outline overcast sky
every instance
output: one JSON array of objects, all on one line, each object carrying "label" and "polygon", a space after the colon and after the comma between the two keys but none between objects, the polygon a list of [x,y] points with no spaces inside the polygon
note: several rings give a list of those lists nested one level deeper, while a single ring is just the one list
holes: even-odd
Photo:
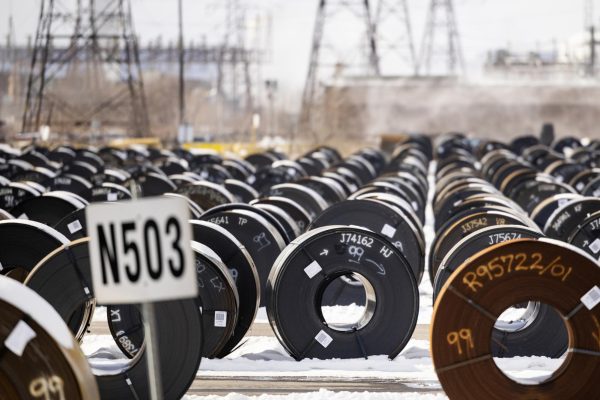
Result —
[{"label": "overcast sky", "polygon": [[[455,0],[458,25],[469,76],[478,76],[488,50],[508,46],[514,50],[523,51],[536,48],[551,49],[554,40],[561,44],[581,34],[583,27],[583,0]],[[265,68],[264,77],[278,79],[283,93],[290,93],[301,88],[305,78],[315,14],[318,0],[242,0],[248,3],[257,4],[261,10],[272,10],[273,20],[272,34],[273,40],[273,62]],[[177,2],[173,0],[132,0],[135,27],[144,42],[162,34],[166,41],[175,38],[177,33]],[[34,32],[38,18],[40,0],[0,0],[0,35],[4,39],[8,31],[8,15],[13,12],[17,40],[23,42]],[[202,34],[211,31],[214,22],[206,17],[207,4],[217,4],[225,0],[183,0],[186,41],[193,39],[199,41]],[[419,46],[425,22],[426,9],[430,0],[408,0],[416,46]],[[595,8],[600,12],[600,4]]]}]

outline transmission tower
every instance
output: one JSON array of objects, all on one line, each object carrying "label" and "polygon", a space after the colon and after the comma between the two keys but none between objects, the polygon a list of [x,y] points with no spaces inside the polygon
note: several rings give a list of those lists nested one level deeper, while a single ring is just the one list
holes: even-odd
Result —
[{"label": "transmission tower", "polygon": [[0,79],[0,125],[2,122],[4,97],[12,98],[14,85],[11,84],[14,76],[14,71],[16,71],[15,58],[15,53],[13,49],[14,37],[14,29],[12,13],[11,11],[8,18],[8,25],[9,29],[6,38],[6,42],[4,54],[0,54],[0,73],[7,74],[6,87],[4,87],[3,83]]},{"label": "transmission tower", "polygon": [[595,1],[593,0],[584,0],[584,30],[588,30],[590,26],[594,26],[594,5]]},{"label": "transmission tower", "polygon": [[42,0],[37,29],[32,53],[30,74],[28,79],[26,101],[22,122],[23,131],[37,131],[41,125],[51,125],[53,129],[62,132],[88,131],[99,128],[118,129],[126,128],[128,132],[138,135],[149,134],[149,125],[139,55],[137,39],[133,31],[130,5],[128,0],[75,0],[75,8],[70,1],[68,5],[58,0]]},{"label": "transmission tower", "polygon": [[373,28],[374,34],[377,44],[377,49],[379,57],[379,66],[381,70],[381,74],[385,76],[407,74],[415,74],[417,69],[410,15],[408,7],[407,0],[379,0],[376,5]]},{"label": "transmission tower", "polygon": [[303,94],[299,125],[299,129],[302,134],[311,134],[313,138],[317,138],[318,131],[324,127],[323,96],[326,86],[341,78],[355,76],[380,76],[377,48],[372,20],[369,0],[319,0],[313,36],[308,72]]},{"label": "transmission tower", "polygon": [[454,76],[464,72],[464,63],[460,41],[453,4],[452,0],[431,0],[428,13],[421,49],[420,57],[418,67],[418,73],[426,75],[447,75]]},{"label": "transmission tower", "polygon": [[228,127],[238,134],[248,131],[254,110],[254,90],[252,79],[252,51],[248,50],[247,39],[247,9],[241,5],[239,0],[225,0],[223,35],[218,55],[217,70],[217,82],[216,87],[219,98],[226,103],[233,114],[229,119],[235,121],[233,126]]},{"label": "transmission tower", "polygon": [[14,60],[14,55],[13,51],[14,43],[14,30],[13,17],[11,12],[8,17],[8,32],[6,36],[6,43],[5,47],[6,51],[5,57],[2,57],[0,67],[0,71],[5,72],[13,68]]},{"label": "transmission tower", "polygon": [[584,29],[589,35],[588,48],[589,46],[589,59],[585,66],[585,74],[589,77],[594,77],[596,74],[597,52],[597,48],[600,42],[596,37],[596,28],[594,24],[594,0],[584,0]]}]

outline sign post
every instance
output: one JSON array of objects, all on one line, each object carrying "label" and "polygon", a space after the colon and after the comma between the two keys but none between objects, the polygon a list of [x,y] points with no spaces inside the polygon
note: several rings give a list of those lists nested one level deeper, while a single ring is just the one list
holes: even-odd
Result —
[{"label": "sign post", "polygon": [[142,304],[142,314],[145,334],[147,358],[147,366],[150,389],[150,396],[151,400],[157,400],[162,399],[162,384],[160,372],[160,367],[156,356],[159,354],[157,344],[154,337],[156,332],[156,322],[155,311],[153,302],[146,302]]},{"label": "sign post", "polygon": [[90,240],[90,256],[93,285],[97,302],[101,304],[114,304],[141,303],[144,326],[150,394],[152,400],[162,399],[162,394],[156,332],[155,302],[197,297],[197,284],[194,258],[191,248],[191,229],[189,223],[189,210],[184,199],[160,197],[137,200],[137,187],[132,185],[133,201],[114,203],[91,204],[86,210],[86,215]]}]

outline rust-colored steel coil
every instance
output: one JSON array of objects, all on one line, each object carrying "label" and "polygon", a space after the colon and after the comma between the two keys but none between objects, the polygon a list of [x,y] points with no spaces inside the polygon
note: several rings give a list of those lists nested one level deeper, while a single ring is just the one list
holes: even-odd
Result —
[{"label": "rust-colored steel coil", "polygon": [[[535,239],[515,240],[498,244],[476,254],[460,266],[443,287],[436,302],[431,327],[431,352],[436,372],[444,390],[450,399],[471,400],[541,399],[548,400],[600,399],[600,305],[595,306],[600,300],[600,269],[595,261],[577,248],[551,239]],[[569,348],[563,365],[546,380],[536,385],[519,384],[508,377],[495,365],[491,350],[491,337],[495,322],[504,310],[513,305],[529,301],[540,301],[553,307],[563,316],[569,335]]]},{"label": "rust-colored steel coil", "polygon": [[96,400],[100,398],[94,377],[85,357],[64,322],[51,305],[30,289],[14,280],[0,275],[0,340],[2,344],[0,352],[0,399],[9,400],[59,399],[78,400]]}]

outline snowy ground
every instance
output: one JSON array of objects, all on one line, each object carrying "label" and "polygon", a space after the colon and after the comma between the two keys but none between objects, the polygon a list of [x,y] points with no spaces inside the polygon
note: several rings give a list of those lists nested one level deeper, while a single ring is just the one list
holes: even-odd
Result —
[{"label": "snowy ground", "polygon": [[233,393],[226,396],[185,396],[185,400],[280,400],[438,400],[447,399],[445,395],[437,394],[398,393],[349,392],[334,392],[323,389],[317,392],[303,393],[297,393],[285,395],[269,395],[249,396]]},{"label": "snowy ground", "polygon": [[298,362],[290,357],[274,337],[251,337],[242,347],[224,359],[216,360],[203,360],[198,376],[263,376],[278,377],[289,376],[352,378],[402,378],[412,381],[433,381],[437,380],[430,361],[428,347],[428,341],[420,340],[411,340],[400,356],[391,362],[386,356],[375,356],[368,359],[340,360],[341,359],[325,360],[309,359]]}]

